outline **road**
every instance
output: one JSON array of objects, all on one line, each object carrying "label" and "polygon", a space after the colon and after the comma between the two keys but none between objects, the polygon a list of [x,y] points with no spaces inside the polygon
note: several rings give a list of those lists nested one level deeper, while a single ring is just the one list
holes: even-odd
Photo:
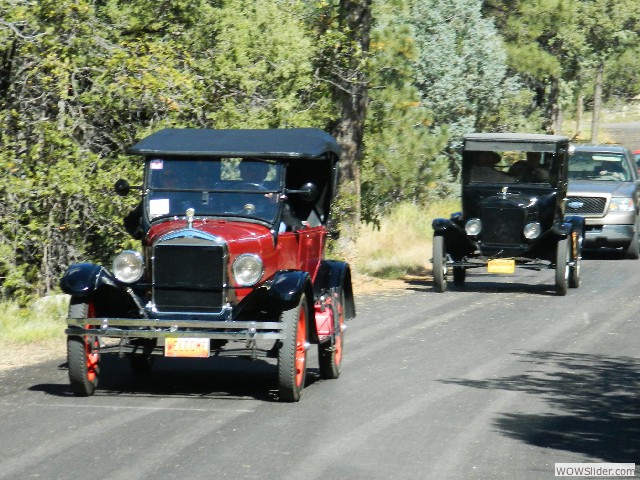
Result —
[{"label": "road", "polygon": [[555,462],[640,462],[640,359],[638,336],[640,262],[591,253],[583,263],[583,284],[563,298],[553,294],[553,270],[539,272],[519,271],[510,276],[469,275],[465,289],[436,294],[429,282],[416,282],[404,290],[357,298],[358,317],[349,324],[342,376],[336,380],[319,380],[316,359],[312,357],[308,385],[299,404],[276,403],[272,393],[276,370],[272,364],[233,359],[172,361],[161,359],[150,378],[139,381],[129,373],[125,360],[105,360],[100,388],[92,398],[72,397],[63,360],[1,373],[0,377],[0,479],[285,479],[553,479]]}]

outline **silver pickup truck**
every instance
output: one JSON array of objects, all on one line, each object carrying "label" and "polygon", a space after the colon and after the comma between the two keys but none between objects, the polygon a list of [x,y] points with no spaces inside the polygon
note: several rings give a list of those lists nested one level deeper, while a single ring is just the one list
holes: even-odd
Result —
[{"label": "silver pickup truck", "polygon": [[583,216],[585,220],[584,248],[610,247],[624,249],[627,258],[636,259],[640,257],[638,212],[639,208],[638,190],[640,182],[633,156],[629,150],[621,145],[574,145],[570,146],[569,163],[568,188],[564,213]]}]

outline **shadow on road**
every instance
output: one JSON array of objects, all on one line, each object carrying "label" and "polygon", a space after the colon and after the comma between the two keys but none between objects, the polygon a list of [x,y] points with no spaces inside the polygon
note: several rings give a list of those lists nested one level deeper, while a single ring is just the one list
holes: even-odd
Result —
[{"label": "shadow on road", "polygon": [[[457,286],[451,281],[448,282],[447,290],[452,291],[468,292],[501,293],[499,292],[512,293],[517,292],[535,295],[556,296],[554,285],[535,284],[523,282],[517,282],[505,281],[504,278],[500,281],[500,277],[495,275],[477,275],[472,273],[466,278],[468,279],[463,286]],[[408,285],[407,289],[420,292],[435,292],[432,281],[414,280],[407,280],[404,282]],[[480,282],[478,278],[484,278]],[[493,281],[487,280],[490,278],[495,280]]]},{"label": "shadow on road", "polygon": [[[103,355],[101,362],[101,372],[98,387],[94,395],[99,396],[163,397],[210,398],[239,400],[246,398],[264,401],[277,401],[277,365],[261,360],[253,361],[238,357],[201,359],[166,359],[162,357],[157,358],[150,374],[136,375],[131,371],[128,360],[114,355]],[[68,383],[35,384],[28,389],[32,391],[40,391],[53,396],[73,397],[73,393]],[[317,369],[307,368],[307,386],[315,382],[320,378]],[[59,369],[66,369],[66,365],[61,365]]]},{"label": "shadow on road", "polygon": [[487,380],[474,380],[456,379],[443,382],[476,388],[515,391],[540,396],[558,413],[531,414],[523,413],[502,413],[493,424],[509,437],[537,446],[574,452],[614,463],[635,463],[640,457],[640,403],[637,398],[640,387],[640,358],[549,352],[528,352],[520,355],[523,361],[532,364],[533,369],[524,374]]}]

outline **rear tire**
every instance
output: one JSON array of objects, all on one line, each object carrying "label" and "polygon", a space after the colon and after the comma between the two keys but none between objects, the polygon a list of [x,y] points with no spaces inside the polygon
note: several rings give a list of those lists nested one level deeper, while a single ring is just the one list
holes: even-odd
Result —
[{"label": "rear tire", "polygon": [[344,342],[344,328],[345,324],[344,319],[345,297],[343,289],[334,295],[332,301],[334,336],[335,338],[331,341],[323,343],[319,345],[319,364],[320,376],[324,379],[337,379],[340,374],[342,362]]},{"label": "rear tire", "polygon": [[307,340],[307,298],[303,293],[297,306],[282,312],[280,320],[284,325],[285,337],[278,352],[278,384],[279,400],[287,402],[298,402],[305,385],[307,352],[308,345]]},{"label": "rear tire", "polygon": [[444,237],[441,235],[436,235],[433,239],[433,257],[432,261],[433,265],[433,274],[434,290],[439,293],[445,292],[447,288],[447,276],[446,253]]},{"label": "rear tire", "polygon": [[[69,335],[67,338],[67,349],[68,371],[71,389],[76,396],[89,396],[93,395],[98,385],[100,370],[100,364],[99,337],[93,336]],[[69,318],[95,318],[95,312],[91,303],[85,301],[72,298],[69,310]]]},{"label": "rear tire", "polygon": [[569,239],[564,237],[557,242],[556,260],[555,283],[556,293],[561,296],[566,295],[568,286],[569,276],[569,272],[568,263],[570,258]]}]

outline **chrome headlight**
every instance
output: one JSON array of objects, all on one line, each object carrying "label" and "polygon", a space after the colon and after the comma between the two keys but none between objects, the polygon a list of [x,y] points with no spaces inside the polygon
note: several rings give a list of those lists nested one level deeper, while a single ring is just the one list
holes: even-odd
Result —
[{"label": "chrome headlight", "polygon": [[612,197],[609,206],[609,212],[631,212],[635,210],[635,206],[634,202],[632,198],[622,197]]},{"label": "chrome headlight", "polygon": [[251,286],[257,283],[261,278],[264,272],[263,267],[263,263],[259,256],[254,254],[243,254],[238,256],[233,263],[232,270],[236,283],[241,286]]},{"label": "chrome headlight", "polygon": [[471,218],[466,222],[465,227],[465,231],[467,235],[474,236],[478,235],[481,232],[482,228],[482,223],[480,219],[476,218]]},{"label": "chrome headlight", "polygon": [[540,223],[536,222],[531,222],[526,224],[523,230],[523,235],[524,233],[525,238],[531,240],[539,237],[541,233],[541,227]]},{"label": "chrome headlight", "polygon": [[137,281],[143,276],[144,270],[144,260],[142,256],[139,252],[131,250],[125,250],[116,256],[113,262],[113,275],[120,281],[126,283],[132,283]]}]

